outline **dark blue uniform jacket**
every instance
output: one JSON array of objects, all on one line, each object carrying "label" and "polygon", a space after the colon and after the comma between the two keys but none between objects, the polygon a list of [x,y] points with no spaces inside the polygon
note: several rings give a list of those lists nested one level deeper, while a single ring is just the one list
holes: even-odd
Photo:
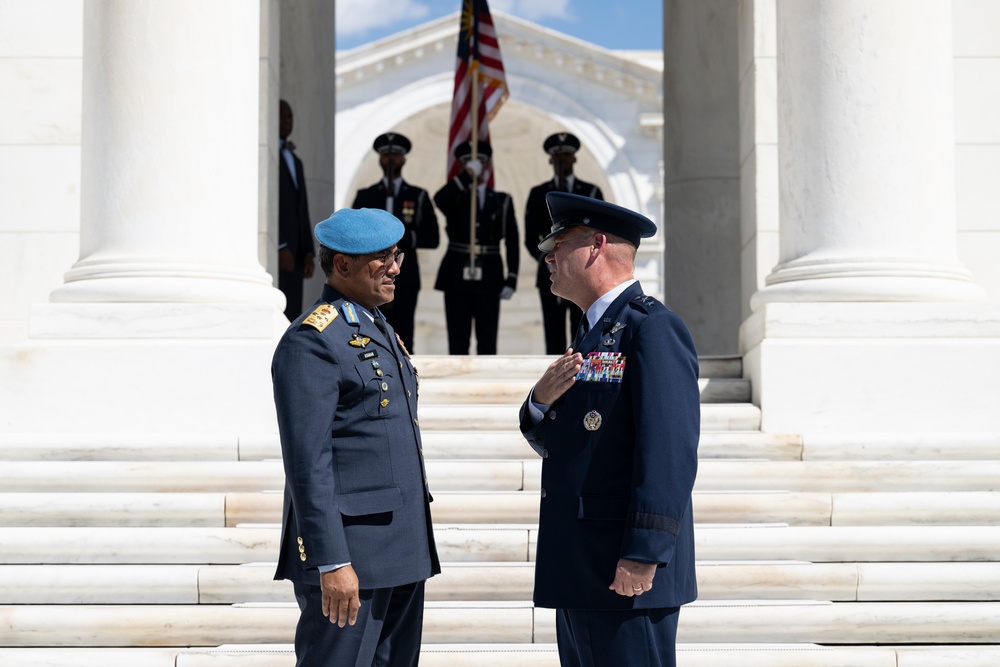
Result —
[{"label": "dark blue uniform jacket", "polygon": [[[652,297],[645,296],[636,282],[614,301],[601,320],[577,345],[586,360],[591,352],[617,352],[625,363],[619,383],[579,379],[548,411],[538,425],[531,425],[526,401],[521,410],[521,430],[533,449],[543,457],[539,529],[536,556],[534,600],[537,607],[616,610],[673,607],[692,601],[697,597],[691,492],[696,478],[700,417],[697,356],[689,332],[679,317]],[[658,565],[651,590],[638,597],[626,598],[609,590],[619,557]]]},{"label": "dark blue uniform jacket", "polygon": [[393,329],[388,328],[391,345],[365,314],[327,284],[317,305],[327,304],[338,315],[322,331],[308,323],[309,310],[292,323],[277,345],[272,364],[272,375],[285,474],[284,511],[281,547],[275,578],[319,584],[318,566],[352,562],[362,588],[385,588],[423,580],[441,571],[433,536],[417,411],[417,377],[415,369],[396,344]]}]

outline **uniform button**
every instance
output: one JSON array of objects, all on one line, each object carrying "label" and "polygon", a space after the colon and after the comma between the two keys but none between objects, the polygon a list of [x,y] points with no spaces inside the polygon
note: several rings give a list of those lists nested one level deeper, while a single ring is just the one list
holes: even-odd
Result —
[{"label": "uniform button", "polygon": [[300,546],[301,545],[304,543],[303,538],[299,537],[297,538],[297,542]]},{"label": "uniform button", "polygon": [[557,414],[555,410],[550,410],[548,414],[548,418],[551,420],[555,420],[557,418]]},{"label": "uniform button", "polygon": [[542,453],[542,457],[543,459],[548,458],[549,454],[548,450],[547,449],[543,449]]},{"label": "uniform button", "polygon": [[301,553],[300,556],[300,560],[302,561],[306,561],[307,559],[307,557],[305,553]]},{"label": "uniform button", "polygon": [[388,390],[388,386],[386,382],[383,381],[381,385],[381,387],[382,391],[386,391]]},{"label": "uniform button", "polygon": [[540,491],[540,496],[543,498],[545,498],[547,494],[546,495],[546,491],[543,487]]},{"label": "uniform button", "polygon": [[407,397],[411,397],[412,395],[410,391],[411,390],[406,390]]},{"label": "uniform button", "polygon": [[419,426],[419,421],[418,419],[414,419],[413,421],[416,426]]}]

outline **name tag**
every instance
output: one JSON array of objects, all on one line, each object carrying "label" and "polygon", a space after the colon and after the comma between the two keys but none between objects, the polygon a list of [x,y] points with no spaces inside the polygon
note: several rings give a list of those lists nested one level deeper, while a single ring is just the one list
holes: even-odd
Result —
[{"label": "name tag", "polygon": [[626,360],[625,356],[620,352],[590,352],[582,364],[581,368],[576,377],[577,381],[592,382],[598,382],[621,383],[623,376]]}]

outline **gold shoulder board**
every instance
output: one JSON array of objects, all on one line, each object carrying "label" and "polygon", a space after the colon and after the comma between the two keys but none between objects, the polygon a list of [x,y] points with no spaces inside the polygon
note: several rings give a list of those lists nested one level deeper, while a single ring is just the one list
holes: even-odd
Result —
[{"label": "gold shoulder board", "polygon": [[309,325],[322,332],[329,324],[337,318],[338,314],[336,310],[331,306],[327,304],[319,305],[303,322],[303,325]]}]

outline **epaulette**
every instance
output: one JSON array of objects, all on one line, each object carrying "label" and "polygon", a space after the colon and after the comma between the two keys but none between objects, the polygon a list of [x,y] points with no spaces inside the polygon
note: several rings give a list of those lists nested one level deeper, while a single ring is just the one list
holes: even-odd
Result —
[{"label": "epaulette", "polygon": [[631,300],[631,305],[648,314],[649,313],[658,306],[662,307],[662,304],[655,298],[644,294],[640,294]]},{"label": "epaulette", "polygon": [[338,317],[338,312],[329,304],[320,304],[301,324],[311,326],[321,332],[332,322]]}]

